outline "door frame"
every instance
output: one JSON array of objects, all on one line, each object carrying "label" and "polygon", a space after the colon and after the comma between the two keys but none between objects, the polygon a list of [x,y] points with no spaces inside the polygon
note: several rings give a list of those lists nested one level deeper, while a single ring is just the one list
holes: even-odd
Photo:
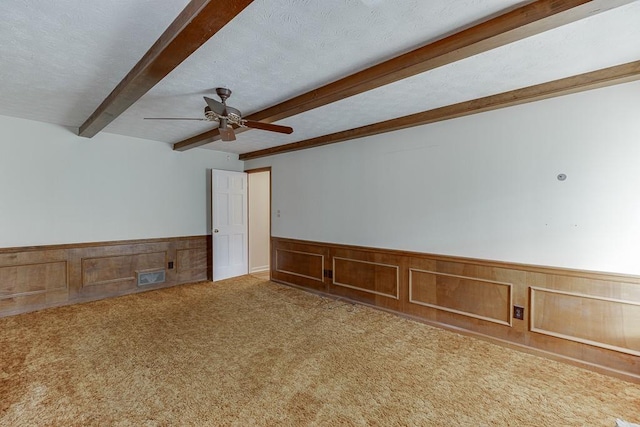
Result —
[{"label": "door frame", "polygon": [[[269,242],[269,276],[271,279],[273,266],[271,260],[271,244],[272,232],[271,234],[272,226],[272,168],[271,166],[265,167],[243,170],[248,175],[263,172],[269,172]],[[248,224],[248,240],[250,241],[251,230],[249,217],[251,216],[251,207],[249,194],[251,190],[249,182],[249,179],[247,179],[247,204],[248,216],[247,220]],[[251,248],[249,243],[248,251],[249,249],[249,257],[250,258]],[[249,259],[248,264],[250,266],[251,262]],[[250,273],[250,268],[249,266],[249,275]]]}]

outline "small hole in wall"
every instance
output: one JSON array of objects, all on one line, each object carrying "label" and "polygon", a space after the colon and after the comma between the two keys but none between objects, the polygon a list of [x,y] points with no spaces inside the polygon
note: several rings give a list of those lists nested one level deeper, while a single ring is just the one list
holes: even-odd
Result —
[{"label": "small hole in wall", "polygon": [[566,174],[562,174],[562,173],[557,175],[557,179],[560,181],[565,181],[567,177]]}]

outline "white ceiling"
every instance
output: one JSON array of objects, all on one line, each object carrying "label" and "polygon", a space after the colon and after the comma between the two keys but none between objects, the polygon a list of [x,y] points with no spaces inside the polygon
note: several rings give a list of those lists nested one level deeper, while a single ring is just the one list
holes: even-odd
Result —
[{"label": "white ceiling", "polygon": [[[203,95],[214,96],[213,88],[223,86],[234,90],[228,103],[248,115],[467,27],[492,15],[527,2],[515,0],[322,0],[256,0],[136,103],[102,131],[174,143],[212,128],[207,122],[145,121],[143,117],[200,117],[204,106]],[[3,0],[3,16],[0,28],[0,115],[26,118],[78,128],[142,56],[179,13],[189,0]],[[640,2],[636,2],[410,78],[277,122],[294,127],[294,134],[284,135],[255,130],[239,134],[234,143],[213,142],[204,147],[229,152],[243,153],[285,144],[464,101],[640,59]]]}]

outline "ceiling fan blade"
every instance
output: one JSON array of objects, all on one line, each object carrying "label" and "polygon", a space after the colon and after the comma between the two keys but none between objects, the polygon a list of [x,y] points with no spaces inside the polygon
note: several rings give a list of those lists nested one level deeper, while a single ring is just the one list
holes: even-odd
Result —
[{"label": "ceiling fan blade", "polygon": [[220,102],[210,98],[206,97],[204,97],[204,99],[207,104],[211,109],[214,112],[218,115],[222,116],[226,116],[226,108],[224,104]]},{"label": "ceiling fan blade", "polygon": [[248,126],[246,127],[252,128],[275,132],[289,134],[293,133],[293,128],[286,126],[272,124],[255,121],[249,120],[243,120],[243,125]]},{"label": "ceiling fan blade", "polygon": [[237,139],[236,138],[235,133],[233,128],[229,126],[230,127],[220,127],[219,130],[221,136],[221,140],[225,142],[233,141]]},{"label": "ceiling fan blade", "polygon": [[202,121],[207,121],[207,119],[203,118],[170,118],[158,117],[155,117],[151,118],[144,118],[144,120],[183,120]]}]

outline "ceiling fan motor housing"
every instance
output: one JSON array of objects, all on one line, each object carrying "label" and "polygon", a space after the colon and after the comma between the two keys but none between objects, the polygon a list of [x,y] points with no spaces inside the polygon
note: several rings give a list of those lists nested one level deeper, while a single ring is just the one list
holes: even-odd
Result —
[{"label": "ceiling fan motor housing", "polygon": [[218,87],[220,88],[216,88],[216,93],[221,99],[224,104],[227,98],[228,99],[231,95],[232,91],[230,89],[224,88]]}]

